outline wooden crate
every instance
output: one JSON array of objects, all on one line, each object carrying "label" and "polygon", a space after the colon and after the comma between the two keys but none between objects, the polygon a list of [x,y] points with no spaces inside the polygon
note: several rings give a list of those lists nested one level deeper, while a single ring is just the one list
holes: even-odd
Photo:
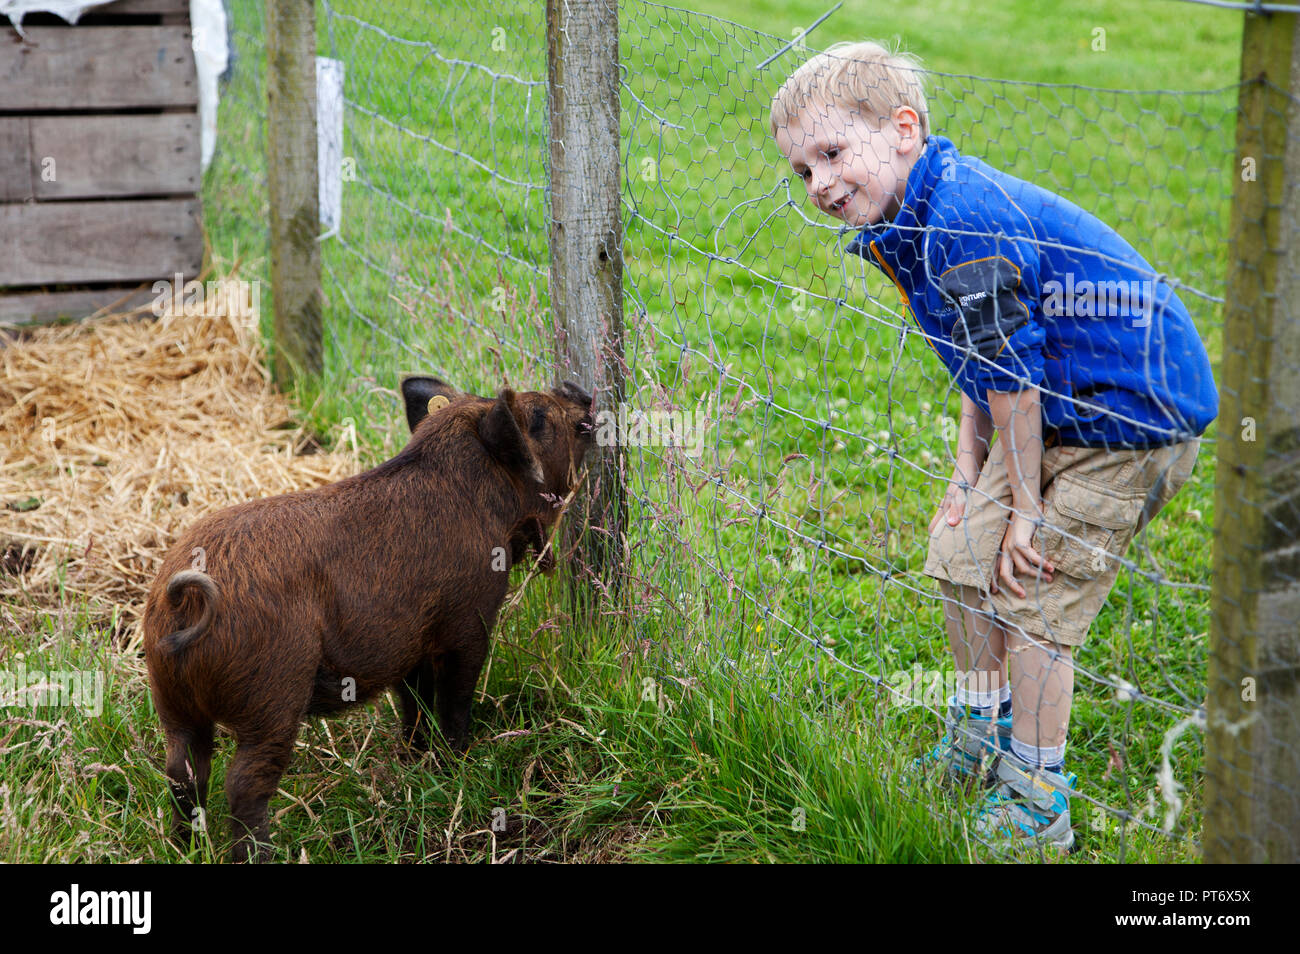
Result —
[{"label": "wooden crate", "polygon": [[88,11],[74,27],[50,17],[28,17],[24,24],[25,42],[6,23],[0,43],[0,326],[78,318],[110,305],[131,306],[154,300],[153,281],[196,278],[202,265],[200,134],[198,92],[187,0],[120,0]]}]

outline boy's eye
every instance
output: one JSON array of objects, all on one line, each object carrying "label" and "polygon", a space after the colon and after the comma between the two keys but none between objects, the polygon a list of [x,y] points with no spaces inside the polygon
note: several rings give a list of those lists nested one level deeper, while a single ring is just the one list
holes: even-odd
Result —
[{"label": "boy's eye", "polygon": [[837,157],[839,153],[838,148],[830,148],[826,153],[827,159],[833,159]]},{"label": "boy's eye", "polygon": [[800,177],[805,180],[809,179],[811,175],[811,169],[805,169],[799,173]]}]

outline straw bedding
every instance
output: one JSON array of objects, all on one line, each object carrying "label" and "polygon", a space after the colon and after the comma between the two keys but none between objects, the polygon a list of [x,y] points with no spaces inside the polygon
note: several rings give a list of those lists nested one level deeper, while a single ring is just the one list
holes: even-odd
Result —
[{"label": "straw bedding", "polygon": [[137,643],[144,598],[165,553],[182,530],[203,515],[235,503],[336,481],[359,470],[354,455],[320,453],[312,436],[293,423],[291,405],[271,384],[256,332],[256,319],[233,281],[210,288],[200,316],[170,312],[156,319],[144,309],[35,333],[0,347],[0,600],[8,605],[9,625],[38,625],[39,617],[61,605],[60,578],[69,600],[83,597],[96,624],[116,619],[115,636],[129,645]]}]

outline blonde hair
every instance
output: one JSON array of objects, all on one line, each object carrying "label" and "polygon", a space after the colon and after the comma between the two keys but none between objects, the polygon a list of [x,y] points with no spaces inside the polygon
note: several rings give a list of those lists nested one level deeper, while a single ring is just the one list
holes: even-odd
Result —
[{"label": "blonde hair", "polygon": [[773,97],[770,114],[772,133],[789,124],[813,102],[856,108],[867,121],[878,127],[900,106],[909,106],[917,113],[923,138],[929,136],[929,118],[920,60],[913,54],[890,50],[876,41],[837,43],[805,62],[790,75]]}]

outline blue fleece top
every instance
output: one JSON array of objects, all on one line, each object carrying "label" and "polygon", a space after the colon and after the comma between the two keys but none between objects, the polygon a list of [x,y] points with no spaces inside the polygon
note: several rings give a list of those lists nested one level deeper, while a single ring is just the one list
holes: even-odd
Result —
[{"label": "blue fleece top", "polygon": [[1184,305],[1135,249],[1107,225],[1064,198],[999,171],[976,158],[961,155],[949,139],[932,135],[908,176],[903,203],[892,220],[862,229],[845,249],[871,261],[893,279],[916,321],[963,392],[988,413],[987,393],[1041,387],[1044,436],[1076,446],[1148,447],[1188,440],[1203,433],[1218,412],[1218,397],[1207,353]]}]

